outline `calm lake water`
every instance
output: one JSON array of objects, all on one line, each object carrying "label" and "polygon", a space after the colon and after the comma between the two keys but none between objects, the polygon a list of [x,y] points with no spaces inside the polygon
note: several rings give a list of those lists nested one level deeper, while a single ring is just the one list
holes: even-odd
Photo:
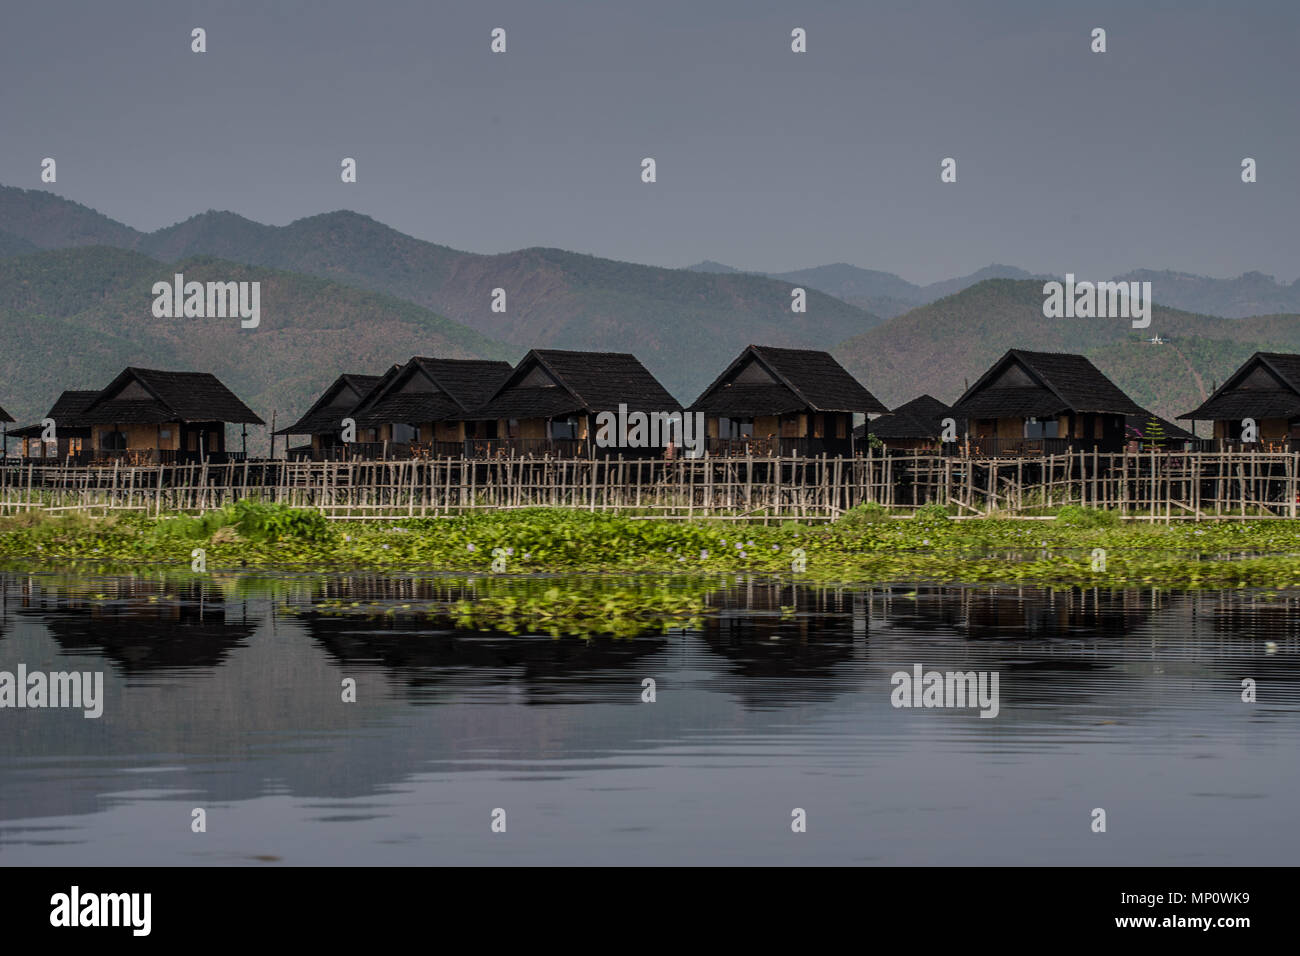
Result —
[{"label": "calm lake water", "polygon": [[[466,581],[393,576],[170,579],[159,574],[107,577],[0,575],[0,671],[103,671],[104,713],[94,721],[73,710],[0,709],[0,864],[941,864],[1293,864],[1300,855],[1295,809],[1300,785],[1300,595],[893,586],[806,590],[763,580],[714,581],[713,612],[700,629],[591,640],[453,630],[434,621],[315,614],[310,608],[325,598],[399,605],[451,594]],[[990,720],[974,709],[894,708],[892,673],[927,670],[997,672],[1000,712]],[[1105,809],[1107,833],[1091,832],[1093,808]],[[806,811],[806,833],[791,832],[793,808]],[[344,678],[356,680],[356,703],[341,701]],[[191,832],[193,809],[206,812],[206,833]],[[1244,678],[1257,681],[1257,701],[1242,702]],[[642,702],[644,678],[655,680],[656,701]],[[506,833],[490,829],[497,808],[505,811]]]}]

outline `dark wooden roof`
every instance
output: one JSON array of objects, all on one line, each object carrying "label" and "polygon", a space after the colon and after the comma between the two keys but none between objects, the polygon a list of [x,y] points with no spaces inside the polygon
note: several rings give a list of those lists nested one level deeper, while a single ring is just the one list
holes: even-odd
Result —
[{"label": "dark wooden roof", "polygon": [[[211,373],[166,371],[128,367],[104,389],[84,411],[82,417],[85,424],[158,424],[170,422],[215,422],[265,424],[262,420]],[[135,382],[141,389],[132,389],[139,397],[124,398],[112,397]]]},{"label": "dark wooden roof", "polygon": [[[1178,417],[1182,419],[1206,420],[1210,421],[1273,418],[1292,418],[1300,415],[1300,354],[1257,352],[1244,362],[1202,405]],[[1257,369],[1266,373],[1260,381],[1246,381]]]},{"label": "dark wooden roof", "polygon": [[[360,426],[371,427],[395,422],[409,424],[462,420],[489,399],[496,389],[511,372],[510,364],[505,361],[445,359],[416,356],[374,388],[356,407],[354,416]],[[416,377],[422,377],[433,387],[427,391],[405,391],[404,387]]]},{"label": "dark wooden roof", "polygon": [[[1000,359],[953,405],[953,412],[967,419],[1031,417],[1051,417],[1065,412],[1132,415],[1139,415],[1143,410],[1085,357],[1077,354],[1032,352],[1012,348]],[[1017,368],[1026,373],[1012,386],[996,385],[1008,371]]]},{"label": "dark wooden roof", "polygon": [[855,430],[855,434],[860,436],[869,433],[886,441],[893,439],[937,439],[943,434],[942,420],[946,418],[954,418],[957,428],[957,436],[961,437],[965,430],[965,420],[953,414],[951,407],[927,394],[923,394],[888,413]]},{"label": "dark wooden roof", "polygon": [[[54,420],[57,431],[78,430],[85,430],[89,427],[82,417],[82,413],[100,393],[96,390],[65,390],[59,396],[45,417]],[[20,438],[38,438],[44,433],[44,427],[38,423],[8,432],[10,436]]]},{"label": "dark wooden roof", "polygon": [[[297,422],[276,431],[275,435],[305,435],[328,434],[341,429],[341,419],[347,416],[369,393],[382,380],[383,376],[362,374],[346,373],[340,375],[323,392]],[[339,401],[340,395],[345,397],[343,401]]]},{"label": "dark wooden roof", "polygon": [[0,408],[0,422],[13,422],[15,419],[11,416],[2,408]]},{"label": "dark wooden roof", "polygon": [[[669,412],[680,410],[681,406],[636,357],[630,354],[542,349],[536,349],[529,352],[495,391],[489,400],[474,412],[475,419],[504,419],[549,418],[564,414],[615,411],[624,403],[630,411]],[[550,384],[521,384],[532,372],[543,369]]]},{"label": "dark wooden roof", "polygon": [[[799,411],[883,413],[889,410],[881,403],[828,353],[824,351],[749,345],[697,399],[689,409],[711,415],[733,417],[751,417],[759,415],[777,415]],[[771,381],[761,382],[732,381],[754,363],[769,374]]]},{"label": "dark wooden roof", "polygon": [[1162,418],[1147,410],[1143,409],[1140,415],[1127,416],[1126,421],[1126,432],[1132,437],[1140,438],[1144,436],[1147,426],[1153,419],[1161,425],[1165,438],[1177,441],[1193,440],[1196,436],[1191,432],[1174,423]]}]

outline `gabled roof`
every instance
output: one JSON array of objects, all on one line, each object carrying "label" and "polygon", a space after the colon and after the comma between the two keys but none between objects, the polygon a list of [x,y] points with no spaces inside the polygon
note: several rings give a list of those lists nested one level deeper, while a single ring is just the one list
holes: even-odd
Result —
[{"label": "gabled roof", "polygon": [[5,422],[11,422],[16,420],[6,412],[5,412],[3,408],[0,408],[0,421]]},{"label": "gabled roof", "polygon": [[[630,411],[669,412],[680,410],[681,406],[636,357],[632,354],[542,349],[535,349],[528,353],[494,392],[490,399],[473,414],[476,419],[547,418],[565,414],[617,411],[619,404],[626,404]],[[547,384],[521,383],[539,368]]]},{"label": "gabled roof", "polygon": [[[392,423],[414,424],[463,419],[473,410],[484,403],[511,371],[509,363],[503,361],[447,359],[416,356],[380,383],[356,406],[354,415],[359,426],[370,427]],[[432,387],[428,390],[404,390],[417,377]]]},{"label": "gabled roof", "polygon": [[[84,429],[89,426],[83,421],[82,414],[86,408],[101,392],[95,390],[64,390],[57,399],[45,417],[53,419],[57,430]],[[42,424],[38,423],[8,432],[12,438],[38,438],[45,432]]]},{"label": "gabled roof", "polygon": [[[216,421],[231,423],[265,424],[213,374],[198,372],[177,372],[128,367],[107,386],[84,411],[82,416],[84,424],[149,424],[173,422]],[[126,388],[130,398],[117,397]]]},{"label": "gabled roof", "polygon": [[861,430],[884,440],[897,439],[938,439],[943,433],[943,418],[954,418],[957,428],[956,436],[961,437],[965,430],[965,420],[954,415],[951,407],[927,394],[923,394],[864,426],[860,426]]},{"label": "gabled roof", "polygon": [[[690,410],[728,417],[747,417],[789,413],[797,411],[883,413],[889,411],[826,351],[757,346],[750,344],[691,405]],[[732,381],[739,374],[752,365],[756,365],[770,376],[770,381]]]},{"label": "gabled roof", "polygon": [[[341,419],[361,402],[381,380],[384,376],[345,373],[340,375],[325,390],[297,422],[276,431],[275,435],[310,435],[331,433],[341,428]],[[339,414],[345,408],[346,414]]]},{"label": "gabled roof", "polygon": [[[1134,415],[1140,414],[1143,410],[1085,357],[1077,354],[1033,352],[1013,349],[1003,355],[952,407],[954,412],[968,419],[1010,417],[1051,417],[1065,412]],[[1027,372],[1016,385],[993,386],[1013,366]]]},{"label": "gabled roof", "polygon": [[1153,420],[1159,423],[1163,431],[1165,440],[1182,441],[1194,440],[1197,436],[1174,423],[1162,418],[1143,408],[1141,415],[1127,416],[1126,421],[1126,432],[1132,435],[1144,436],[1148,424]]},{"label": "gabled roof", "polygon": [[[1248,359],[1199,407],[1178,417],[1182,419],[1219,420],[1238,420],[1246,418],[1289,418],[1300,416],[1300,354],[1257,352]],[[1246,385],[1245,380],[1254,372],[1261,369],[1268,374],[1264,383]]]}]

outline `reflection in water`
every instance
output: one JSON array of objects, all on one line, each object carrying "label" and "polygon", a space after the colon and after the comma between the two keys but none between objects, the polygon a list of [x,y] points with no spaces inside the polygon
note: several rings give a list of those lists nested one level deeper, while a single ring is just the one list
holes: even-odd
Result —
[{"label": "reflection in water", "polygon": [[252,635],[255,626],[244,601],[227,602],[222,591],[208,582],[197,579],[172,581],[166,586],[156,580],[121,578],[47,585],[32,576],[23,580],[18,613],[41,621],[65,653],[100,653],[127,674],[159,669],[210,667],[220,664]]},{"label": "reflection in water", "polygon": [[[700,628],[587,639],[465,630],[418,609],[479,594],[475,579],[391,575],[268,578],[0,576],[0,668],[105,669],[106,714],[94,722],[68,712],[0,710],[0,862],[238,862],[272,854],[289,862],[841,862],[1266,863],[1292,860],[1300,844],[1290,823],[1290,794],[1300,782],[1300,594],[1196,593],[895,585],[853,589],[793,587],[788,581],[743,578],[714,582]],[[890,705],[891,673],[924,668],[1000,673],[1001,713],[989,721],[968,710],[896,710]],[[1089,839],[1087,813],[1098,805],[1124,823],[1123,840]],[[497,805],[511,807],[510,843],[484,843],[486,812]],[[812,825],[793,851],[786,840],[790,806],[809,806]],[[209,806],[214,831],[198,842],[187,828],[192,806]],[[546,588],[563,579],[496,580],[492,587]],[[1258,684],[1258,701],[1240,699],[1246,678]],[[356,681],[356,703],[343,702],[343,681]],[[642,701],[647,678],[656,684],[654,704]]]}]

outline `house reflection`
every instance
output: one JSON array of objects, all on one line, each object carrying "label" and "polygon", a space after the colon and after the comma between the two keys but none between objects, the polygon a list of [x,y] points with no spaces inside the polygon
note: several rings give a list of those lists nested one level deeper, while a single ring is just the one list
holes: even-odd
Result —
[{"label": "house reflection", "polygon": [[872,592],[872,611],[894,628],[931,632],[949,630],[970,638],[992,640],[1083,639],[1105,637],[1123,637],[1149,621],[1153,615],[1170,606],[1171,594],[1152,590],[1060,589],[1005,587],[921,586],[915,588],[895,587]]},{"label": "house reflection", "polygon": [[16,613],[40,620],[63,651],[70,654],[98,654],[113,662],[124,674],[170,669],[207,668],[224,664],[231,652],[246,643],[260,620],[243,600],[230,601],[215,583],[195,578],[166,580],[129,577],[95,579],[90,582],[63,583],[54,578],[23,578]]}]

